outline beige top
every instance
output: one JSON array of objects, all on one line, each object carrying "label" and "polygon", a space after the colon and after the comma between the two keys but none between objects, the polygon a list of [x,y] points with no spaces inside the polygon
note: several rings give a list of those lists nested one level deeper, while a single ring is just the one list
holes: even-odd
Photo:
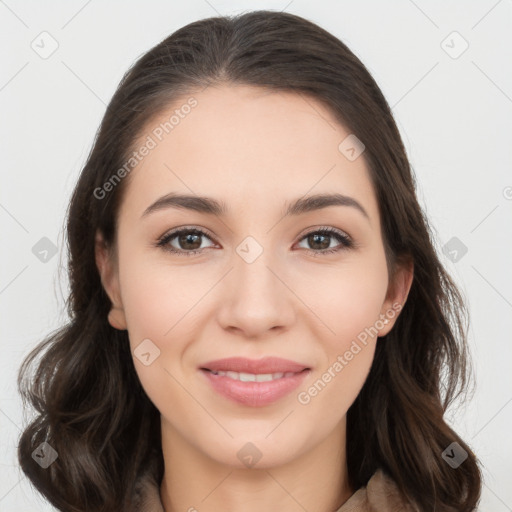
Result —
[{"label": "beige top", "polygon": [[[355,492],[336,512],[415,512],[414,508],[406,503],[401,496],[395,483],[379,469],[375,472],[366,485]],[[160,497],[159,488],[152,482],[146,479],[139,483],[136,490],[135,505],[134,510],[141,512],[164,512],[163,506]]]}]

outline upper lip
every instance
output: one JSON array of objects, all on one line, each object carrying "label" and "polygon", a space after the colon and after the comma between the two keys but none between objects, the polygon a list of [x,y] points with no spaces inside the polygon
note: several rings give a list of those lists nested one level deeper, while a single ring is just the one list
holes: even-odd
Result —
[{"label": "upper lip", "polygon": [[298,362],[276,357],[266,357],[259,359],[251,359],[240,357],[231,357],[208,362],[202,365],[200,369],[205,369],[213,371],[232,371],[240,373],[265,374],[281,373],[292,372],[296,373],[310,368]]}]

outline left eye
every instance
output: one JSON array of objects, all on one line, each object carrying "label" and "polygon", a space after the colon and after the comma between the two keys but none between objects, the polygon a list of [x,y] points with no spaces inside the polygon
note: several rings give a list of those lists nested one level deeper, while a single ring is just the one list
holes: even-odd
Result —
[{"label": "left eye", "polygon": [[[350,238],[345,234],[331,228],[327,228],[320,230],[311,232],[300,240],[304,240],[311,245],[319,245],[321,250],[315,250],[312,252],[318,252],[322,254],[335,252],[344,249],[352,248],[353,244]],[[330,242],[335,239],[340,243],[336,246],[331,248]]]},{"label": "left eye", "polygon": [[[183,229],[177,230],[166,235],[160,239],[157,245],[173,253],[191,255],[200,252],[201,245],[201,237],[209,238],[207,234],[200,230],[187,228]],[[169,242],[177,238],[178,244],[182,246],[177,248]],[[188,245],[188,249],[192,249],[194,250],[183,250],[183,246],[186,249]]]},{"label": "left eye", "polygon": [[[190,256],[202,252],[201,241],[202,236],[211,240],[209,235],[200,229],[183,228],[167,234],[158,241],[156,245],[174,254]],[[340,250],[352,248],[354,244],[349,236],[339,231],[332,228],[324,228],[306,234],[300,241],[304,240],[311,246],[317,246],[317,248],[310,249],[306,248],[310,253],[323,254],[336,252]],[[332,239],[336,239],[339,243],[336,247],[331,246]],[[177,239],[178,247],[172,244],[173,239]]]}]

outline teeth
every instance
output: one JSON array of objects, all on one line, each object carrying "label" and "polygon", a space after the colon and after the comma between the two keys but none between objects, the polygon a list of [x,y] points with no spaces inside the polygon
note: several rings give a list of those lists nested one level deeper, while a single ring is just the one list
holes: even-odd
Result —
[{"label": "teeth", "polygon": [[256,381],[259,382],[271,381],[272,380],[282,378],[284,374],[282,373],[277,373],[273,374],[257,374],[256,377]]},{"label": "teeth", "polygon": [[290,377],[296,374],[293,372],[279,372],[271,374],[255,374],[239,372],[229,371],[212,371],[215,375],[224,376],[234,380],[238,380],[244,382],[265,382],[274,380],[279,379],[285,377]]}]

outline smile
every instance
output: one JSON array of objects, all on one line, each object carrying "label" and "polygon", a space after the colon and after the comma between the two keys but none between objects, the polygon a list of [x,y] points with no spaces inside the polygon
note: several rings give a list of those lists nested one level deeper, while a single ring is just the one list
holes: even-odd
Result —
[{"label": "smile", "polygon": [[295,389],[299,387],[307,375],[311,374],[311,369],[307,368],[298,372],[281,372],[256,374],[243,372],[212,370],[201,368],[200,371],[206,379],[210,387],[220,396],[238,405],[253,407],[262,407],[270,405],[291,394]]},{"label": "smile", "polygon": [[215,375],[225,376],[231,379],[240,381],[245,382],[266,382],[278,379],[290,377],[294,376],[296,372],[290,372],[282,373],[284,372],[273,373],[259,374],[245,373],[230,371],[211,371]]}]

